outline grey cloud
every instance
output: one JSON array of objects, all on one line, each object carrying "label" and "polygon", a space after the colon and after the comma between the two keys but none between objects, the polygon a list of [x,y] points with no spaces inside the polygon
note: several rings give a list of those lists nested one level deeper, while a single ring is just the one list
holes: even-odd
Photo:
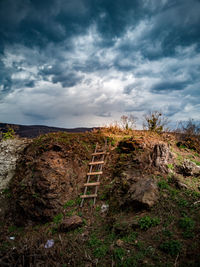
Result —
[{"label": "grey cloud", "polygon": [[68,74],[61,73],[63,74],[54,75],[52,79],[53,83],[61,82],[59,83],[61,83],[63,87],[72,87],[81,82],[83,78],[83,76],[78,75],[74,73],[66,73]]},{"label": "grey cloud", "polygon": [[185,82],[180,81],[176,81],[172,82],[168,81],[163,81],[161,82],[156,84],[151,87],[152,92],[163,91],[167,92],[165,91],[181,90],[186,89],[184,88],[188,85],[188,81],[183,81]]}]

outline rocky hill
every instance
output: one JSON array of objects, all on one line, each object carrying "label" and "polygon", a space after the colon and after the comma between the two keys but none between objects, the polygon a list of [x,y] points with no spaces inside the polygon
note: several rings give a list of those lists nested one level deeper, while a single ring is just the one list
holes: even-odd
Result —
[{"label": "rocky hill", "polygon": [[[139,131],[112,133],[102,130],[97,130],[92,132],[82,133],[49,133],[28,141],[18,140],[1,141],[0,146],[0,166],[10,166],[12,175],[2,171],[0,178],[1,188],[1,206],[0,253],[2,266],[190,266],[200,266],[200,144],[199,138],[194,137],[188,137],[171,133],[158,134],[146,131]],[[106,159],[103,169],[103,174],[96,204],[90,199],[85,201],[83,208],[80,208],[80,196],[83,192],[83,185],[86,181],[88,167],[95,144],[103,145],[106,138],[108,142]],[[10,165],[3,159],[10,153],[16,155]],[[12,146],[17,148],[12,153]],[[88,193],[93,193],[91,189]]]}]

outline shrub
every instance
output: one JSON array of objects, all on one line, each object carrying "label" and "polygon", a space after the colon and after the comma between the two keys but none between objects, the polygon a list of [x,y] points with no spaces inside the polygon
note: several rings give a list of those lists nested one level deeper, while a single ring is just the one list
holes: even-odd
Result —
[{"label": "shrub", "polygon": [[196,136],[200,135],[200,123],[198,122],[196,122],[192,119],[187,120],[189,121],[180,121],[176,130],[176,132],[181,133],[188,137],[195,136]]},{"label": "shrub", "polygon": [[160,249],[167,253],[167,254],[171,254],[169,255],[174,256],[178,254],[181,250],[182,245],[181,244],[178,240],[171,240],[163,242],[160,246]]},{"label": "shrub", "polygon": [[3,137],[3,140],[11,139],[14,138],[15,134],[15,132],[12,128],[8,128],[8,131],[6,133],[2,133]]},{"label": "shrub", "polygon": [[168,118],[164,117],[162,113],[157,111],[153,111],[148,114],[147,113],[144,117],[145,120],[143,124],[143,128],[153,132],[160,133],[164,131],[168,123],[169,123]]}]

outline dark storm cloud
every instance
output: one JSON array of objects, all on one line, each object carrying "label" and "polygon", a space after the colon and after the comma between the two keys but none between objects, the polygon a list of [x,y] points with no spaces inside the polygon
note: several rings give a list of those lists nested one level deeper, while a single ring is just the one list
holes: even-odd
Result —
[{"label": "dark storm cloud", "polygon": [[[200,83],[199,72],[200,49],[199,45],[200,39],[199,27],[200,23],[200,1],[196,0],[103,0],[42,0],[0,0],[0,97],[2,105],[0,112],[7,116],[3,111],[11,106],[15,100],[17,110],[21,112],[19,116],[29,118],[33,121],[53,121],[62,114],[61,122],[65,116],[75,116],[94,114],[98,117],[108,118],[116,112],[141,112],[147,109],[157,109],[164,104],[167,116],[175,116],[183,110],[182,114],[193,114],[198,117],[200,96],[199,87]],[[44,108],[38,108],[33,101],[40,103]],[[46,114],[45,109],[52,110],[52,113]],[[181,105],[176,105],[178,96]],[[28,99],[33,97],[34,101]]]},{"label": "dark storm cloud", "polygon": [[183,90],[188,84],[188,82],[178,82],[180,81],[174,82],[167,81],[163,81],[161,82],[156,84],[152,86],[151,90],[154,92],[161,91],[166,91],[164,92],[168,91],[179,90]]}]

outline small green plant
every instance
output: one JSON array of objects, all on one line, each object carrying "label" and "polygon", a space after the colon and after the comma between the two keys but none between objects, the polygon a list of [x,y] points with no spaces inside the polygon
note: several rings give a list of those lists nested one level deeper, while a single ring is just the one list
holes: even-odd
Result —
[{"label": "small green plant", "polygon": [[38,197],[39,199],[39,194],[35,192],[35,193],[32,194],[32,197],[37,199]]},{"label": "small green plant", "polygon": [[60,213],[58,214],[53,218],[53,222],[56,224],[58,224],[62,221],[63,217],[63,215],[64,214]]},{"label": "small green plant", "polygon": [[101,209],[101,207],[99,206],[96,207],[96,212],[99,212]]},{"label": "small green plant", "polygon": [[12,139],[14,138],[15,132],[12,128],[8,128],[8,131],[6,133],[2,133],[3,137],[3,140]]},{"label": "small green plant", "polygon": [[167,165],[168,169],[174,170],[172,169],[174,169],[174,165],[173,164],[169,164]]},{"label": "small green plant", "polygon": [[10,198],[11,197],[11,193],[9,188],[4,188],[6,189],[3,189],[2,193],[6,198]]},{"label": "small green plant", "polygon": [[189,217],[185,216],[179,220],[179,226],[183,231],[183,237],[186,238],[190,238],[194,236],[193,230],[195,225],[195,224],[194,220]]},{"label": "small green plant", "polygon": [[117,248],[115,249],[114,249],[113,253],[114,259],[118,262],[122,262],[124,258],[125,254],[126,256],[126,251],[122,248]]},{"label": "small green plant", "polygon": [[76,200],[76,204],[79,206],[81,202],[81,198],[79,196]]},{"label": "small green plant", "polygon": [[83,216],[83,213],[80,211],[76,214],[81,217]]},{"label": "small green plant", "polygon": [[181,207],[188,207],[189,204],[188,201],[182,198],[181,197],[178,201],[178,206]]},{"label": "small green plant", "polygon": [[165,235],[167,237],[172,237],[173,235],[173,234],[170,230],[166,229],[163,230],[163,235]]},{"label": "small green plant", "polygon": [[136,232],[131,232],[129,235],[122,237],[122,240],[128,243],[133,243],[136,239],[138,235],[138,233]]},{"label": "small green plant", "polygon": [[108,250],[108,246],[99,239],[97,238],[95,234],[92,234],[91,237],[88,242],[89,248],[90,246],[93,250],[93,253],[95,257],[100,258],[104,257],[106,254]]},{"label": "small green plant", "polygon": [[68,211],[67,211],[65,215],[69,217],[73,215],[74,215],[75,210],[73,209]]},{"label": "small green plant", "polygon": [[200,161],[194,160],[190,160],[193,162],[198,166],[200,166]]},{"label": "small green plant", "polygon": [[70,200],[66,202],[63,207],[64,207],[64,209],[68,207],[71,207],[75,205],[75,201],[74,200]]},{"label": "small green plant", "polygon": [[94,256],[98,258],[102,258],[105,257],[106,254],[108,250],[108,246],[104,244],[100,244],[102,245],[98,247],[94,250]]},{"label": "small green plant", "polygon": [[145,217],[140,218],[138,223],[140,227],[140,229],[145,230],[149,229],[151,227],[158,225],[160,222],[159,218],[155,217],[156,218],[152,218],[148,216],[143,216]]},{"label": "small green plant", "polygon": [[181,241],[175,240],[171,240],[163,242],[160,246],[160,249],[167,253],[168,254],[172,255],[170,256],[175,256],[179,253],[180,253],[182,246],[180,242]]},{"label": "small green plant", "polygon": [[184,145],[182,144],[178,147],[181,149],[185,149],[188,148]]},{"label": "small green plant", "polygon": [[162,190],[163,189],[169,189],[169,185],[168,184],[165,180],[162,180],[157,183],[159,188]]}]

